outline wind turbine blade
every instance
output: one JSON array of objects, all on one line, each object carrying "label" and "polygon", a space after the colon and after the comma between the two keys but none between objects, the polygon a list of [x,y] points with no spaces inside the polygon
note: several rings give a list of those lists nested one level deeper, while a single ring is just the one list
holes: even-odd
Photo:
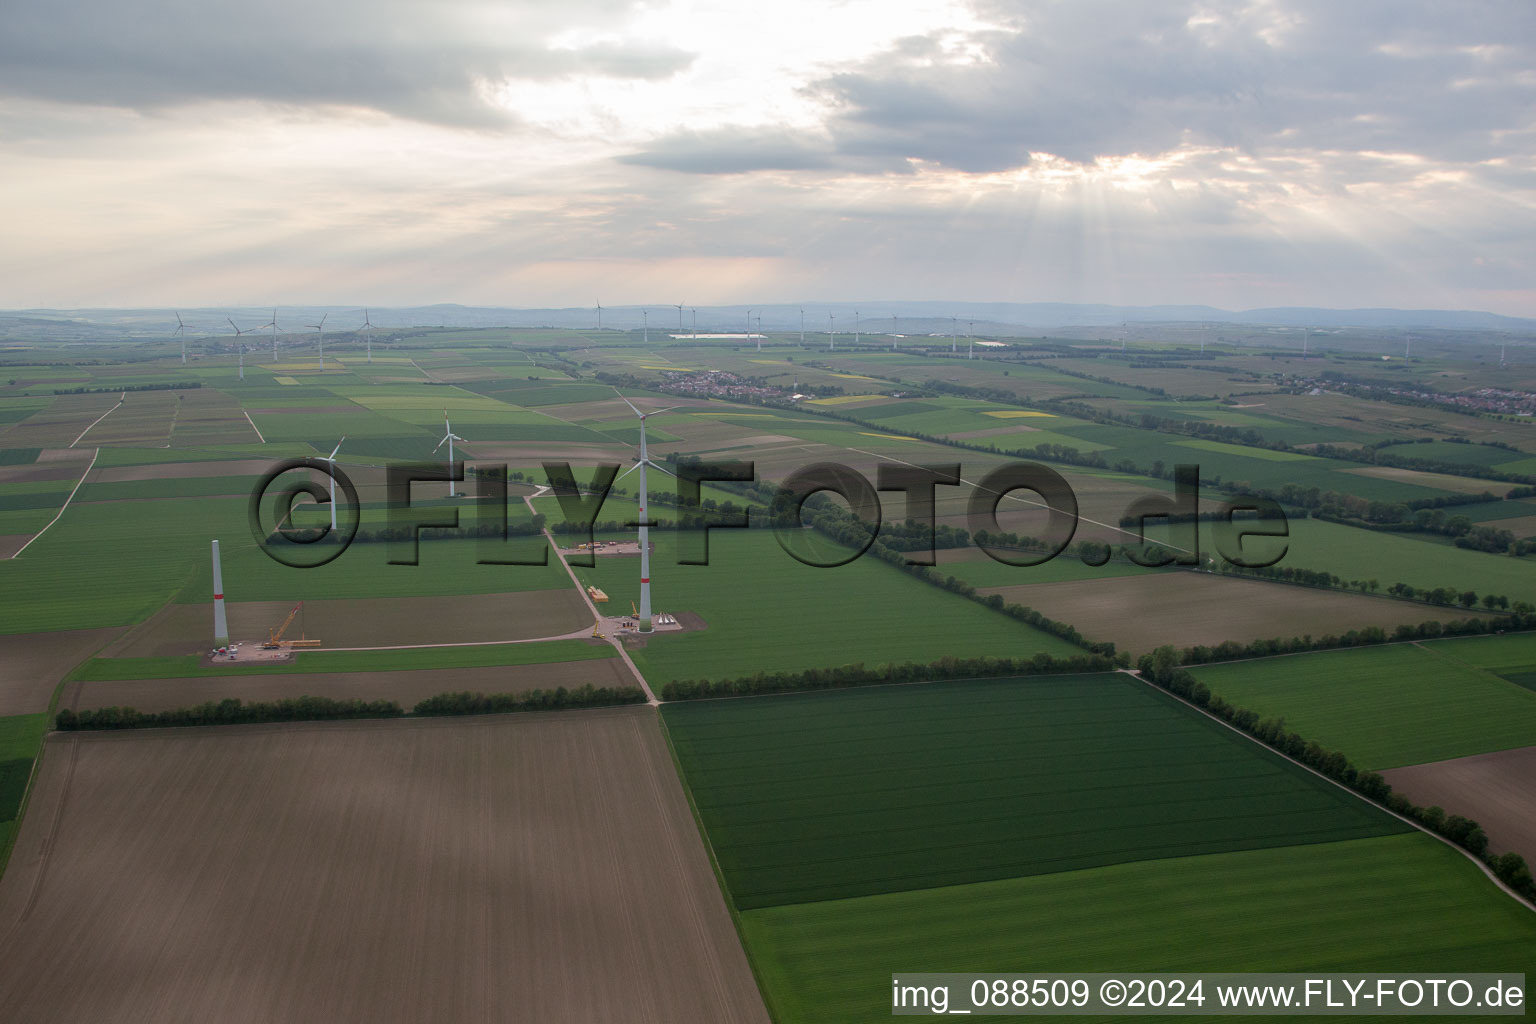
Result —
[{"label": "wind turbine blade", "polygon": [[674,478],[678,478],[677,474],[673,471],[664,466],[657,463],[651,460],[647,459],[645,463],[653,469],[658,470]]},{"label": "wind turbine blade", "polygon": [[328,461],[333,461],[342,444],[345,440],[345,436],[343,436],[328,457]]},{"label": "wind turbine blade", "polygon": [[645,414],[643,413],[618,391],[617,388],[614,388],[615,394],[639,416],[643,417]]},{"label": "wind turbine blade", "polygon": [[432,451],[435,454],[444,444],[448,443],[451,435],[444,437]]},{"label": "wind turbine blade", "polygon": [[626,476],[638,469],[641,463],[637,462],[615,478],[615,482],[622,479]]}]

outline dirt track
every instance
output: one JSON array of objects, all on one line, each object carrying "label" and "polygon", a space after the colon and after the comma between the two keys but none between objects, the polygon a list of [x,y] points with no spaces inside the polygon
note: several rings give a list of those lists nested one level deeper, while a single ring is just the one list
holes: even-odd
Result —
[{"label": "dirt track", "polygon": [[122,630],[116,627],[102,629],[47,632],[0,636],[0,716],[37,713],[46,711],[55,686],[74,666],[91,655]]},{"label": "dirt track", "polygon": [[446,692],[519,693],[537,688],[596,686],[628,686],[634,683],[618,658],[556,664],[381,672],[307,673],[70,683],[59,705],[77,710],[110,706],[130,706],[148,713],[232,698],[248,701],[267,701],[307,696],[324,696],[338,699],[393,700],[408,708],[427,697]]},{"label": "dirt track", "polygon": [[1536,864],[1536,746],[1515,749],[1393,769],[1381,773],[1392,786],[1420,806],[1440,805],[1449,814],[1459,814],[1478,822],[1488,834],[1494,852],[1517,851],[1530,863]]},{"label": "dirt track", "polygon": [[57,736],[48,741],[39,784],[0,892],[0,1001],[7,1019],[31,1024],[141,1022],[464,1022],[725,1024],[768,1020],[650,708],[418,722],[346,723]]}]

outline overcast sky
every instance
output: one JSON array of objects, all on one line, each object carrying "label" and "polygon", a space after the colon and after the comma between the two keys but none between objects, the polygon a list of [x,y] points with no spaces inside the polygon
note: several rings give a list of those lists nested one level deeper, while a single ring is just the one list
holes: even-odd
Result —
[{"label": "overcast sky", "polygon": [[0,307],[473,303],[542,306],[908,299],[1472,308],[1536,316],[1536,4],[1528,0],[1256,0],[1252,2],[779,0],[769,3],[468,0],[7,0],[0,43]]}]

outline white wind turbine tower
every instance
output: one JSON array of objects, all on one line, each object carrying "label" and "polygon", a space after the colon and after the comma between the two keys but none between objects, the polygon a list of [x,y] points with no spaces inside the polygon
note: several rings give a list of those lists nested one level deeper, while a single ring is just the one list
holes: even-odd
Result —
[{"label": "white wind turbine tower", "polygon": [[597,325],[596,330],[601,331],[602,329],[602,321],[601,319],[602,307],[599,299],[596,304]]},{"label": "white wind turbine tower", "polygon": [[338,443],[330,454],[325,460],[330,466],[333,472],[329,474],[330,506],[330,529],[333,534],[337,532],[336,504],[334,467],[339,449],[346,439],[344,434]]},{"label": "white wind turbine tower", "polygon": [[178,327],[176,333],[180,339],[181,351],[181,364],[186,365],[186,351],[184,331],[185,331],[185,326],[177,311],[175,315],[178,322]]},{"label": "white wind turbine tower", "polygon": [[757,349],[760,353],[763,339],[763,333],[761,321],[763,316],[759,315],[756,319],[757,325]]},{"label": "white wind turbine tower", "polygon": [[642,310],[643,324],[643,340],[644,344],[648,345],[648,310]]},{"label": "white wind turbine tower", "polygon": [[860,313],[856,308],[855,315],[855,346],[857,347],[860,341]]},{"label": "white wind turbine tower", "polygon": [[892,317],[893,322],[892,341],[892,345],[893,351],[896,350],[899,336],[899,321],[897,315],[893,314]]},{"label": "white wind turbine tower", "polygon": [[650,557],[646,506],[648,499],[646,472],[647,466],[675,476],[671,471],[649,460],[645,432],[645,421],[648,416],[668,411],[664,409],[649,413],[642,412],[615,389],[616,394],[634,411],[640,421],[640,438],[639,453],[635,465],[620,475],[619,479],[638,469],[639,543],[641,562],[641,581],[638,630],[642,633],[653,632],[650,586]]},{"label": "white wind turbine tower", "polygon": [[447,410],[445,408],[445,434],[433,451],[434,455],[444,444],[448,444],[448,486],[449,490],[448,497],[452,498],[458,496],[455,488],[455,482],[452,478],[454,463],[454,441],[461,441],[465,440],[452,432],[448,417]]},{"label": "white wind turbine tower", "polygon": [[957,353],[957,317],[952,316],[952,354]]},{"label": "white wind turbine tower", "polygon": [[363,331],[367,348],[367,362],[371,365],[371,331],[373,326],[369,318],[369,310],[365,308],[364,313],[364,323],[360,329]]},{"label": "white wind turbine tower", "polygon": [[224,599],[219,542],[215,539],[211,544],[214,624],[214,645],[218,647],[226,645],[229,639]]},{"label": "white wind turbine tower", "polygon": [[1303,353],[1302,353],[1304,360],[1308,355],[1310,330],[1309,326],[1304,326]]},{"label": "white wind turbine tower", "polygon": [[320,323],[307,326],[318,331],[319,359],[319,369],[324,370],[323,341],[323,325],[329,313],[323,315]]},{"label": "white wind turbine tower", "polygon": [[273,363],[277,363],[278,359],[278,344],[277,340],[278,326],[276,320],[276,309],[274,308],[272,314],[271,320],[268,326],[272,329]]},{"label": "white wind turbine tower", "polygon": [[697,312],[696,308],[690,308],[691,320],[691,326],[692,340],[697,340]]},{"label": "white wind turbine tower", "polygon": [[968,340],[969,346],[968,359],[974,359],[974,321],[968,321]]},{"label": "white wind turbine tower", "polygon": [[243,330],[233,323],[232,319],[226,318],[236,333],[238,350],[239,350],[239,380],[243,381],[244,377],[243,366],[243,359],[244,343],[240,339],[244,333],[249,333],[261,328],[255,328]]},{"label": "white wind turbine tower", "polygon": [[834,326],[835,318],[834,314],[828,313],[829,325],[829,351],[835,351],[835,337]]},{"label": "white wind turbine tower", "polygon": [[799,307],[800,321],[800,344],[803,349],[805,343],[805,328],[804,311],[803,307]]},{"label": "white wind turbine tower", "polygon": [[680,336],[684,333],[683,312],[685,304],[680,303],[678,304],[673,304],[678,311],[679,317],[679,323],[678,332]]},{"label": "white wind turbine tower", "polygon": [[752,340],[752,310],[748,309],[746,312],[746,322],[747,340]]}]

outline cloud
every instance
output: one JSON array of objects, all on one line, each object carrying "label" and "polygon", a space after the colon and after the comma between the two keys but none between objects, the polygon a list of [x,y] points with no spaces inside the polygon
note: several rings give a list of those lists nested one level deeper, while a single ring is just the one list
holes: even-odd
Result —
[{"label": "cloud", "polygon": [[830,152],[824,140],[809,141],[780,130],[743,128],[729,128],[702,133],[680,132],[656,140],[643,150],[618,157],[620,163],[699,174],[735,174],[758,170],[800,170],[823,169],[831,166]]},{"label": "cloud", "polygon": [[941,34],[915,38],[811,85],[831,111],[826,125],[840,154],[900,156],[980,173],[1027,166],[1033,153],[1050,153],[1082,164],[1107,155],[1165,152],[1191,143],[1267,151],[1297,149],[1406,151],[1446,159],[1481,159],[1530,148],[1536,104],[1536,6],[1522,3],[1480,3],[1475,14],[1422,0],[1341,4],[1304,0],[1209,8],[1204,3],[1146,4],[1121,0],[1075,0],[1071,2],[989,6],[985,10],[1008,28],[971,34],[959,41]]},{"label": "cloud", "polygon": [[338,105],[371,109],[414,120],[479,128],[514,123],[515,115],[490,100],[496,86],[507,81],[599,76],[633,79],[663,79],[689,66],[693,56],[671,46],[639,42],[596,41],[584,46],[551,45],[570,26],[598,20],[622,27],[631,5],[604,0],[577,0],[573,3],[505,5],[476,0],[341,0],[319,4],[302,0],[274,0],[258,4],[220,0],[190,4],[172,0],[148,0],[130,5],[108,0],[76,0],[65,13],[51,0],[14,0],[6,8],[6,30],[0,34],[0,95],[68,103],[150,110],[215,101],[255,100],[287,105]]}]

